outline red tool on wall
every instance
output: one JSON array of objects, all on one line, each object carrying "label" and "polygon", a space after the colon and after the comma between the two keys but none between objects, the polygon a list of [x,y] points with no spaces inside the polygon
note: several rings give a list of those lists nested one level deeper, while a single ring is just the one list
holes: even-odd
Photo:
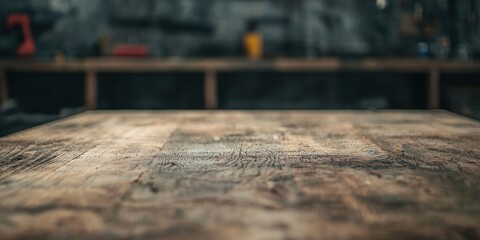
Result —
[{"label": "red tool on wall", "polygon": [[117,44],[113,49],[112,54],[113,56],[120,57],[144,57],[150,55],[149,51],[150,51],[147,45],[141,44]]},{"label": "red tool on wall", "polygon": [[36,49],[31,28],[31,19],[30,15],[23,13],[13,13],[8,16],[7,21],[7,27],[11,28],[16,25],[20,25],[24,39],[24,40],[19,46],[17,50],[17,54],[22,57],[33,56],[35,53]]}]

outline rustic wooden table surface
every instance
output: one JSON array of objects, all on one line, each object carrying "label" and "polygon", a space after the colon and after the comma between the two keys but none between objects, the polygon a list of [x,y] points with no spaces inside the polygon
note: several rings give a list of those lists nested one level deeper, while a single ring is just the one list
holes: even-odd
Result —
[{"label": "rustic wooden table surface", "polygon": [[480,123],[443,111],[220,111],[216,112],[120,111],[100,111],[85,113],[5,137],[0,140],[0,238],[96,239],[125,238],[160,239],[410,239],[480,239]]}]

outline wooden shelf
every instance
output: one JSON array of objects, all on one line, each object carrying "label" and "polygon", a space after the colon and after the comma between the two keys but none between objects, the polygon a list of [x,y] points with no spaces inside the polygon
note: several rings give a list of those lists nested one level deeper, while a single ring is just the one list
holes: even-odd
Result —
[{"label": "wooden shelf", "polygon": [[375,58],[356,60],[343,60],[336,58],[305,59],[285,58],[257,61],[252,61],[244,59],[223,59],[219,58],[197,59],[182,59],[178,58],[160,59],[143,58],[139,59],[101,58],[89,58],[81,60],[70,60],[62,62],[45,62],[33,60],[0,60],[0,84],[2,88],[0,92],[0,100],[4,101],[8,99],[6,71],[29,72],[85,72],[85,84],[86,88],[85,101],[88,109],[96,109],[97,83],[96,73],[101,72],[171,72],[175,71],[186,72],[205,72],[205,102],[206,108],[213,109],[217,108],[217,90],[216,73],[232,71],[263,71],[296,72],[360,71],[373,72],[377,71],[424,73],[429,75],[428,83],[429,107],[433,109],[439,108],[439,95],[440,73],[445,72],[451,73],[474,72],[480,72],[480,63],[473,62],[433,60],[409,59],[381,59]]}]

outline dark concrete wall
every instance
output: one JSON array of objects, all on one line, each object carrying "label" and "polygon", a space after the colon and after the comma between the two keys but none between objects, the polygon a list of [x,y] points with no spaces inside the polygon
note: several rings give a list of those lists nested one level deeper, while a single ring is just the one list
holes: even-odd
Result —
[{"label": "dark concrete wall", "polygon": [[[38,34],[36,38],[39,48],[38,54],[42,56],[52,55],[55,51],[62,51],[68,56],[76,57],[95,54],[94,43],[102,36],[110,39],[111,43],[139,43],[148,44],[154,56],[238,56],[241,52],[241,37],[245,30],[245,24],[250,19],[260,20],[260,31],[264,37],[267,55],[313,56],[332,55],[372,55],[389,56],[415,52],[414,45],[410,45],[401,38],[399,29],[402,11],[399,7],[401,0],[386,0],[386,8],[381,10],[377,5],[377,0],[194,0],[97,0],[18,0],[0,2],[0,15],[19,8],[32,8],[37,16],[48,14],[55,16],[54,25],[49,29]],[[478,48],[478,34],[462,35],[462,39],[467,40],[472,44],[474,49]],[[436,10],[436,5],[434,0],[424,6]],[[464,26],[457,18],[452,25]]]}]

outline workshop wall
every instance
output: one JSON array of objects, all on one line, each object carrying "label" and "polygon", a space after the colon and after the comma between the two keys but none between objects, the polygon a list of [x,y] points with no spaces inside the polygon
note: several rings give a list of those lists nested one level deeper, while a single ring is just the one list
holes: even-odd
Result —
[{"label": "workshop wall", "polygon": [[[115,0],[88,1],[80,0],[18,0],[18,1],[0,1],[0,14],[4,15],[17,9],[29,9],[33,12],[34,24],[44,26],[37,30],[36,38],[39,56],[50,57],[59,52],[63,53],[68,57],[80,57],[98,54],[108,54],[115,43],[131,43],[148,44],[152,56],[238,56],[242,54],[240,40],[245,30],[246,22],[253,19],[259,21],[260,31],[266,42],[266,56],[322,56],[329,55],[354,56],[363,55],[385,56],[415,54],[417,42],[421,36],[405,37],[402,31],[408,31],[408,25],[403,24],[412,10],[414,2],[422,2],[428,17],[435,18],[436,29],[433,38],[448,35],[452,38],[452,43],[467,42],[473,50],[479,49],[479,33],[470,31],[462,16],[466,16],[461,5],[452,11],[457,11],[459,17],[445,25],[440,15],[448,16],[442,6],[447,4],[447,0],[430,1],[384,0],[359,1],[355,0],[170,0],[157,1]],[[455,32],[451,32],[452,24],[457,27]],[[453,5],[460,5],[460,1],[454,1]],[[478,12],[478,6],[474,6],[474,12]],[[103,43],[99,50],[98,41]]]},{"label": "workshop wall", "polygon": [[[248,22],[254,20],[259,23],[259,31],[264,40],[265,57],[305,57],[310,58],[332,56],[345,58],[378,57],[412,57],[471,60],[478,57],[480,50],[480,3],[474,0],[459,1],[455,0],[141,0],[17,0],[0,2],[0,58],[16,57],[16,47],[21,40],[21,33],[6,28],[5,19],[10,12],[26,12],[31,14],[33,30],[37,47],[36,59],[49,61],[59,56],[69,59],[111,55],[116,44],[139,44],[148,46],[150,56],[160,58],[181,57],[243,57],[242,38]],[[342,72],[329,74],[311,73],[236,72],[219,74],[219,104],[221,109],[296,109],[369,108],[422,109],[426,107],[426,76],[391,73],[363,74]],[[104,109],[203,109],[202,73],[182,74],[99,74],[99,108]],[[83,74],[22,74],[8,71],[12,101],[8,108],[20,113],[40,113],[62,115],[80,111],[83,105]],[[477,77],[452,74],[442,77],[442,108],[479,118],[480,107],[478,93],[471,86]],[[440,47],[446,38],[449,45]],[[426,54],[422,50],[425,45],[429,48]]]}]

